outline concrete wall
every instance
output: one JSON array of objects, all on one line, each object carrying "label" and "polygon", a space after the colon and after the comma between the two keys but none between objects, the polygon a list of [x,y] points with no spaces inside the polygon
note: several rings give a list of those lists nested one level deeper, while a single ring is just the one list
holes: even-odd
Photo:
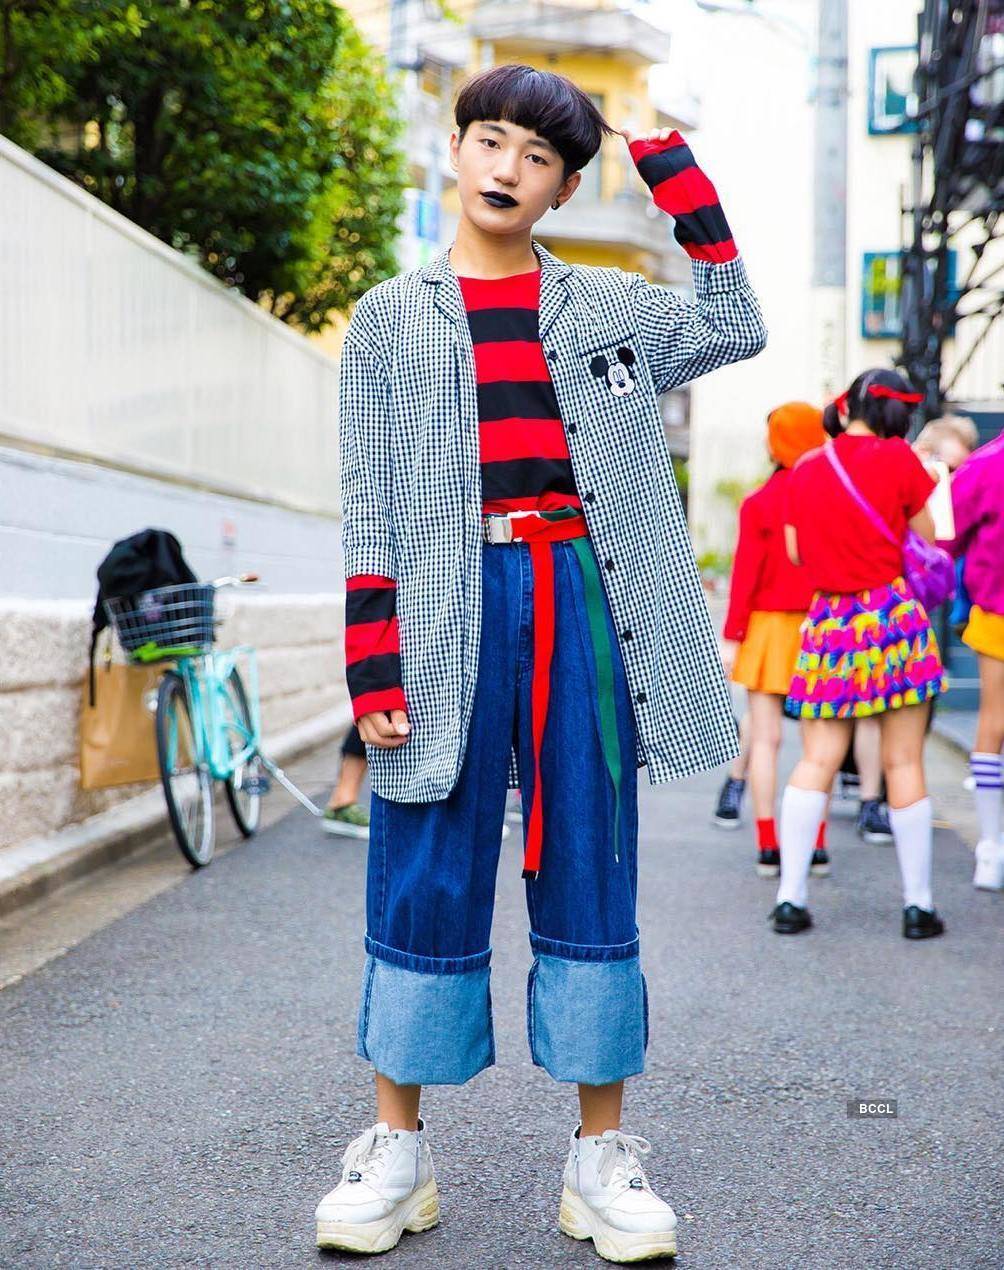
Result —
[{"label": "concrete wall", "polygon": [[308,340],[55,172],[0,136],[0,264],[5,300],[0,312],[0,440],[65,453],[297,509],[334,515],[339,507],[337,447],[337,363]]},{"label": "concrete wall", "polygon": [[45,599],[92,599],[96,590],[96,568],[113,542],[150,525],[175,532],[195,573],[201,579],[256,571],[273,594],[340,592],[344,577],[339,520],[250,500],[227,497],[180,484],[122,472],[106,466],[0,447],[0,595]]},{"label": "concrete wall", "polygon": [[[54,831],[104,810],[143,790],[143,785],[89,793],[79,790],[77,765],[79,709],[90,635],[90,604],[85,601],[0,600],[0,849]],[[220,629],[220,647],[245,642],[257,646],[262,704],[262,727],[265,738],[347,704],[343,665],[344,596],[334,593],[311,595],[255,595],[229,592],[222,602],[233,605],[233,612]]]}]

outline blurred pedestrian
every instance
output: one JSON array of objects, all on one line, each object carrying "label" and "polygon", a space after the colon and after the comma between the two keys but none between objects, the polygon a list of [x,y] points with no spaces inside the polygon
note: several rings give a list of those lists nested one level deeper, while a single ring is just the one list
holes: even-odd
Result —
[{"label": "blurred pedestrian", "polygon": [[953,472],[966,460],[979,444],[979,433],[975,422],[967,416],[949,414],[930,421],[922,428],[913,443],[913,449],[925,463],[933,461],[942,462]]},{"label": "blurred pedestrian", "polygon": [[713,817],[714,824],[725,829],[738,829],[742,819],[742,807],[747,781],[749,767],[751,732],[749,714],[747,710],[740,716],[737,726],[739,738],[740,752],[729,766],[724,783],[720,788]]},{"label": "blurred pedestrian", "polygon": [[346,733],[341,748],[341,761],[336,783],[324,812],[322,823],[324,831],[331,834],[367,840],[369,836],[369,813],[359,802],[360,793],[367,769],[365,746],[359,734],[358,728],[353,724]]},{"label": "blurred pedestrian", "polygon": [[945,927],[934,907],[931,888],[932,809],[925,785],[923,751],[929,700],[947,687],[938,644],[927,613],[906,582],[902,542],[909,526],[925,540],[933,541],[933,522],[926,504],[936,484],[904,439],[910,422],[909,405],[919,399],[898,372],[876,369],[863,372],[823,414],[834,439],[794,468],[789,486],[785,532],[790,559],[805,566],[816,590],[804,627],[801,650],[785,708],[804,722],[804,754],[785,788],[781,811],[781,878],[771,922],[778,933],[797,933],[812,925],[807,903],[807,881],[818,825],[835,775],[846,751],[854,718],[879,717],[892,827],[903,885],[903,935],[914,940],[940,935]]},{"label": "blurred pedestrian", "polygon": [[[747,689],[750,745],[747,779],[751,787],[756,833],[757,871],[761,876],[776,877],[781,869],[775,814],[778,754],[782,737],[783,710],[800,648],[800,628],[815,591],[805,569],[791,563],[784,548],[783,511],[791,469],[800,457],[825,443],[821,410],[807,403],[793,400],[778,407],[768,415],[766,445],[775,470],[763,485],[744,499],[739,511],[739,528],[731,581],[729,606],[723,629],[723,663],[733,682]],[[820,818],[811,869],[819,875],[829,871],[824,814]]]},{"label": "blurred pedestrian", "polygon": [[[973,420],[967,416],[945,415],[926,424],[913,443],[914,450],[926,464],[941,462],[953,473],[979,445],[979,432]],[[949,615],[949,626],[960,637],[969,619],[972,601],[965,584],[965,557],[956,553],[956,592]]]},{"label": "blurred pedestrian", "polygon": [[1004,840],[1002,836],[1002,749],[1004,745],[1004,432],[979,449],[956,470],[951,487],[956,536],[950,546],[954,554],[965,558],[964,582],[972,604],[962,639],[977,655],[980,683],[980,701],[975,746],[970,758],[980,835],[976,850],[975,886],[982,889],[1004,890]]}]

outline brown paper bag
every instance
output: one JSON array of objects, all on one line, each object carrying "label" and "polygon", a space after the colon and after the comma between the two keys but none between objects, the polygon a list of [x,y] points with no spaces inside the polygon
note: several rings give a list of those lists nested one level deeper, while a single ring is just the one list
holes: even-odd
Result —
[{"label": "brown paper bag", "polygon": [[95,698],[91,707],[88,677],[84,678],[80,718],[80,786],[87,790],[159,779],[159,770],[156,749],[154,717],[144,703],[144,695],[156,688],[163,671],[163,667],[106,663],[96,667],[94,672]]}]

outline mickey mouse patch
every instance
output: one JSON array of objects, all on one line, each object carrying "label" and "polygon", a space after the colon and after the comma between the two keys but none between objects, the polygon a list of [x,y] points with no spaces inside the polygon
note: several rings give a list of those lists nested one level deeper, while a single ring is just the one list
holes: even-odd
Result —
[{"label": "mickey mouse patch", "polygon": [[620,397],[626,396],[634,390],[636,382],[630,368],[635,364],[635,356],[631,349],[620,346],[616,351],[616,359],[609,363],[605,355],[597,355],[589,363],[590,370],[597,378],[603,380],[613,395]]}]

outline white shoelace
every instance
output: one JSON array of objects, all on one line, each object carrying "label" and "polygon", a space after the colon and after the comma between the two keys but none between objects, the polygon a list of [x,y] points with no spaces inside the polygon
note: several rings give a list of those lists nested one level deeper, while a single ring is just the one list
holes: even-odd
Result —
[{"label": "white shoelace", "polygon": [[[343,1175],[346,1180],[364,1180],[368,1177],[377,1177],[381,1171],[384,1163],[384,1152],[393,1144],[389,1133],[378,1133],[375,1125],[350,1142],[343,1156]],[[357,1175],[356,1179],[351,1178],[353,1173]]]},{"label": "white shoelace", "polygon": [[625,1134],[618,1131],[606,1140],[600,1150],[598,1178],[601,1185],[606,1186],[610,1184],[615,1172],[619,1169],[623,1171],[623,1181],[630,1186],[632,1178],[640,1178],[643,1187],[648,1189],[648,1182],[639,1157],[646,1155],[651,1151],[651,1143],[641,1136]]}]

